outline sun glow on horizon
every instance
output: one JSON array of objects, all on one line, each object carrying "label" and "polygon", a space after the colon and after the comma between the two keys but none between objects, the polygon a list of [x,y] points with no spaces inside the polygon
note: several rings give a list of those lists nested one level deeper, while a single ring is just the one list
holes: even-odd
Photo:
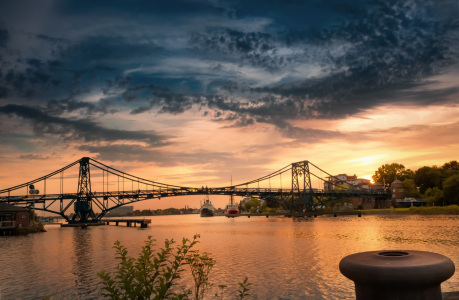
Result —
[{"label": "sun glow on horizon", "polygon": [[368,157],[366,157],[355,159],[344,161],[345,163],[354,162],[360,162],[360,165],[367,165],[375,163],[379,157],[380,158],[386,156],[385,153],[384,155],[380,155]]},{"label": "sun glow on horizon", "polygon": [[362,176],[361,178],[370,180],[371,184],[373,184],[376,182],[372,179],[371,175],[364,175],[366,176]]}]

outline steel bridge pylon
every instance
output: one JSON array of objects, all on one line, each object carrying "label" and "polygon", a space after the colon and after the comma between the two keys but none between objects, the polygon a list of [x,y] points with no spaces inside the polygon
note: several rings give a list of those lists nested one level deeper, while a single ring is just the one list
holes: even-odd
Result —
[{"label": "steel bridge pylon", "polygon": [[92,208],[92,194],[91,189],[90,168],[89,157],[83,157],[80,161],[79,175],[77,196],[76,200],[74,204],[74,214],[72,218],[69,223],[77,223],[98,222],[98,221]]},{"label": "steel bridge pylon", "polygon": [[[302,162],[292,163],[292,192],[291,196],[292,202],[292,206],[289,210],[295,211],[312,212],[317,210],[314,201],[314,194],[312,188],[308,161],[300,161]],[[303,180],[301,189],[301,176]]]}]

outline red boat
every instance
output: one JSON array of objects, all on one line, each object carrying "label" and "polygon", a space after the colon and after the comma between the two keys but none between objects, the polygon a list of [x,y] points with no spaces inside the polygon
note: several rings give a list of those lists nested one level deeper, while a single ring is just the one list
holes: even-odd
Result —
[{"label": "red boat", "polygon": [[229,218],[230,217],[234,217],[232,218],[239,216],[240,211],[239,213],[238,205],[234,203],[233,195],[231,195],[230,200],[230,204],[226,205],[226,207],[225,216]]}]

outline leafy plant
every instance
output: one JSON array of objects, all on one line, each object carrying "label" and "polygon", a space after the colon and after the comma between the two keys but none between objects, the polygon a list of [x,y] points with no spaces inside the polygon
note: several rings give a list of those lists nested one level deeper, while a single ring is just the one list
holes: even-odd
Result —
[{"label": "leafy plant", "polygon": [[154,256],[153,249],[156,240],[149,236],[138,258],[136,259],[127,256],[128,252],[126,248],[116,241],[114,247],[117,254],[116,258],[121,261],[118,265],[116,274],[114,277],[104,270],[96,274],[102,279],[103,291],[103,295],[111,299],[186,299],[187,295],[190,291],[175,292],[173,288],[176,284],[177,279],[181,278],[180,274],[183,272],[183,266],[191,249],[197,242],[198,235],[195,235],[191,241],[188,239],[182,239],[182,243],[176,248],[175,253],[173,253],[175,241],[166,239],[163,246]]},{"label": "leafy plant", "polygon": [[239,284],[242,289],[240,290],[239,291],[239,295],[238,293],[239,298],[237,299],[242,299],[251,295],[247,293],[251,290],[248,288],[251,284],[253,284],[248,282],[248,278],[246,277],[244,281],[241,283],[239,283]]},{"label": "leafy plant", "polygon": [[[184,287],[177,287],[177,282],[181,277],[185,265],[189,265],[194,282],[194,299],[202,299],[211,286],[209,282],[209,274],[216,261],[206,252],[201,254],[198,250],[192,250],[198,241],[199,235],[194,235],[192,240],[183,238],[181,244],[174,249],[175,241],[166,239],[163,246],[154,254],[154,249],[156,240],[149,236],[144,245],[138,258],[128,257],[128,251],[119,241],[115,242],[113,247],[116,251],[116,258],[119,262],[114,276],[105,270],[96,274],[101,278],[102,296],[115,300],[130,299],[142,300],[147,299],[189,299],[193,295],[192,291]],[[239,292],[239,300],[249,296],[249,285],[247,277],[243,282],[238,284],[243,288]],[[221,300],[224,295],[222,288]]]},{"label": "leafy plant", "polygon": [[210,271],[215,264],[215,260],[209,256],[209,254],[205,252],[202,254],[199,253],[199,251],[195,251],[194,253],[190,254],[187,260],[191,270],[195,285],[194,289],[195,299],[202,299],[210,287],[209,278],[208,276]]},{"label": "leafy plant", "polygon": [[224,289],[227,288],[227,285],[218,285],[218,287],[219,287],[221,291],[220,290],[220,294],[218,294],[218,291],[215,295],[217,298],[218,296],[220,300],[224,299],[223,298],[224,293]]}]

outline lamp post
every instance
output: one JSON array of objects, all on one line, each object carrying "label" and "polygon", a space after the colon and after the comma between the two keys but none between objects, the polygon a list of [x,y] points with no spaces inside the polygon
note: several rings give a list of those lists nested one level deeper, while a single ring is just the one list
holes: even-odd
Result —
[{"label": "lamp post", "polygon": [[33,199],[33,208],[32,213],[33,211],[32,217],[32,219],[35,223],[35,195],[39,194],[39,190],[37,189],[35,189],[34,185],[29,185],[29,194],[31,194]]}]

